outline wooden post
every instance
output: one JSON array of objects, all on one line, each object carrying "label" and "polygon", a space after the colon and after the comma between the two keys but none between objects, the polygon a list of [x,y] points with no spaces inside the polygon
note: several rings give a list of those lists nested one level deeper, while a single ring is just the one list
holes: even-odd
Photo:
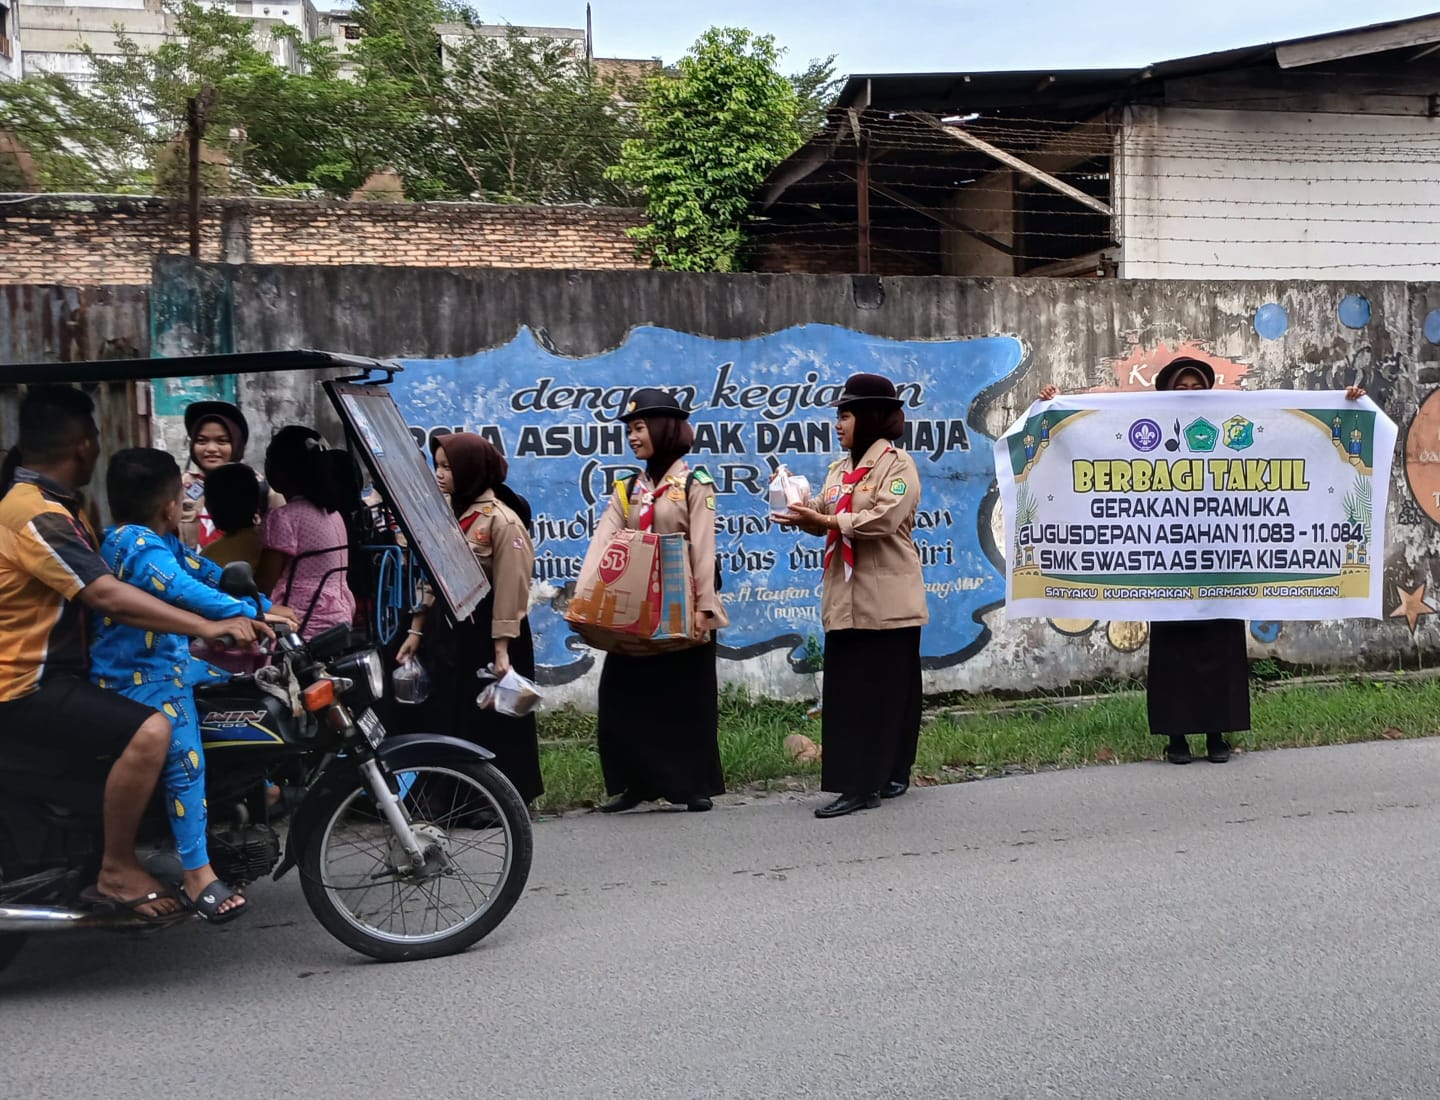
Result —
[{"label": "wooden post", "polygon": [[187,99],[188,166],[188,196],[189,252],[192,259],[198,259],[200,254],[200,192],[201,143],[203,135],[203,123],[198,96],[192,96]]},{"label": "wooden post", "polygon": [[189,255],[197,260],[200,254],[201,186],[201,152],[206,123],[206,115],[215,98],[215,88],[206,83],[198,95],[187,98],[186,110],[188,146],[188,180]]}]

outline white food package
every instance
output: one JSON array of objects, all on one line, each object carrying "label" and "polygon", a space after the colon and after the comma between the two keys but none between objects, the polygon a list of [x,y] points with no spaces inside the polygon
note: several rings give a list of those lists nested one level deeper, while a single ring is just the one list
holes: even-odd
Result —
[{"label": "white food package", "polygon": [[523,717],[535,709],[543,698],[534,683],[516,672],[512,668],[500,679],[486,686],[477,697],[477,706],[482,709],[493,708],[498,714],[514,717]]},{"label": "white food package", "polygon": [[811,486],[805,477],[792,474],[785,465],[780,465],[769,485],[769,503],[770,511],[777,514],[788,512],[793,504],[805,505],[811,497]]}]

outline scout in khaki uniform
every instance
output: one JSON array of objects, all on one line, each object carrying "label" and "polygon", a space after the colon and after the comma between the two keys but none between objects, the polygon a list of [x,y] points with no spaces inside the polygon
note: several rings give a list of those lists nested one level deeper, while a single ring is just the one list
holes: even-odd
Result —
[{"label": "scout in khaki uniform", "polygon": [[921,564],[911,536],[921,489],[915,461],[890,443],[904,432],[904,412],[893,383],[878,374],[856,374],[847,381],[837,402],[839,441],[850,454],[832,465],[820,494],[806,506],[795,506],[776,521],[826,538],[822,606],[824,645],[822,788],[841,797],[815,811],[819,818],[835,817],[878,806],[881,798],[903,795],[908,788],[918,740],[921,711],[920,631],[928,616]]},{"label": "scout in khaki uniform", "polygon": [[466,432],[439,436],[431,441],[438,485],[450,496],[453,511],[492,587],[470,619],[456,625],[429,599],[412,621],[408,637],[396,656],[401,664],[420,651],[431,665],[432,693],[414,720],[425,721],[438,732],[469,739],[496,754],[494,762],[529,804],[543,792],[535,715],[511,717],[475,705],[481,686],[475,672],[492,663],[501,674],[513,667],[522,677],[534,678],[534,648],[527,615],[534,560],[529,503],[505,483],[509,465],[496,448],[479,435]]},{"label": "scout in khaki uniform", "polygon": [[649,388],[638,390],[621,420],[628,424],[628,442],[645,471],[620,482],[596,528],[589,554],[599,554],[621,528],[685,534],[687,538],[695,587],[696,627],[709,635],[705,644],[682,650],[641,656],[610,653],[605,656],[599,687],[597,745],[610,801],[599,807],[602,812],[618,812],[660,798],[698,812],[712,809],[712,796],[725,791],[718,745],[717,631],[729,623],[720,601],[715,550],[716,496],[714,482],[703,469],[692,469],[682,460],[694,442],[687,412],[670,393]]},{"label": "scout in khaki uniform", "polygon": [[[205,493],[206,477],[227,464],[242,462],[249,439],[248,422],[236,406],[226,401],[201,401],[192,403],[185,409],[184,418],[188,440],[189,458],[182,475],[183,496],[179,535],[182,544],[189,549],[204,549],[225,534],[214,523],[206,507]],[[262,516],[270,508],[281,506],[286,502],[261,481],[258,512]]]}]

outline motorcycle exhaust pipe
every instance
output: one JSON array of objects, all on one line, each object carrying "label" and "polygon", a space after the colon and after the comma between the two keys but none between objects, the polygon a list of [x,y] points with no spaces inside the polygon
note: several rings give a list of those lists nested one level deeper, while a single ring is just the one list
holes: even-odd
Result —
[{"label": "motorcycle exhaust pipe", "polygon": [[96,913],[66,908],[39,906],[0,906],[0,933],[28,933],[73,930],[83,928],[99,927],[107,923],[113,923],[113,915]]}]

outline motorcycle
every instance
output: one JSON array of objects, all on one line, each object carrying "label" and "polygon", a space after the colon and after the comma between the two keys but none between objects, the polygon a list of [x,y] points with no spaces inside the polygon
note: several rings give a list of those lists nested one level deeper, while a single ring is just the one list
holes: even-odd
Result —
[{"label": "motorcycle", "polygon": [[[503,922],[525,888],[534,840],[528,809],[485,748],[441,732],[389,736],[375,710],[385,697],[387,674],[376,640],[356,639],[348,627],[337,627],[306,642],[291,632],[277,635],[270,667],[195,690],[206,763],[209,853],[218,876],[235,888],[297,868],[306,903],[324,928],[348,947],[382,962],[434,958],[463,951]],[[0,968],[9,963],[30,934],[153,927],[155,922],[120,908],[87,906],[81,892],[96,880],[102,849],[102,781],[79,781],[46,763],[43,737],[0,738]],[[206,358],[204,366],[215,373],[339,366],[378,375],[322,383],[386,502],[415,562],[456,617],[467,616],[489,588],[384,386],[398,365],[314,351]],[[181,872],[164,809],[157,797],[142,823],[138,853],[157,879],[178,883]],[[200,374],[198,359],[68,365],[77,379]],[[297,793],[283,842],[266,790],[272,783]],[[248,564],[227,566],[220,587],[235,596],[256,594]],[[27,382],[58,373],[54,365],[0,368],[0,382]]]},{"label": "motorcycle", "polygon": [[[294,634],[279,634],[274,666],[195,691],[206,760],[209,852],[219,878],[241,888],[272,871],[277,880],[297,866],[306,903],[325,929],[347,946],[381,961],[433,958],[458,952],[484,937],[504,919],[522,892],[532,860],[530,815],[514,788],[490,762],[492,753],[455,737],[425,734],[388,737],[372,707],[384,694],[386,676],[376,648],[348,649],[349,628],[337,627],[306,643]],[[140,917],[88,911],[78,895],[96,877],[101,849],[101,787],[70,782],[35,758],[0,749],[0,962],[9,961],[28,933],[147,925]],[[270,821],[266,785],[277,780],[296,780],[305,789],[292,816],[282,855],[281,835]],[[141,828],[141,847],[162,845],[170,833],[163,807],[157,803]],[[221,587],[235,595],[254,592],[248,564],[228,566]],[[176,881],[178,862],[168,869],[151,854],[151,868]]]}]

